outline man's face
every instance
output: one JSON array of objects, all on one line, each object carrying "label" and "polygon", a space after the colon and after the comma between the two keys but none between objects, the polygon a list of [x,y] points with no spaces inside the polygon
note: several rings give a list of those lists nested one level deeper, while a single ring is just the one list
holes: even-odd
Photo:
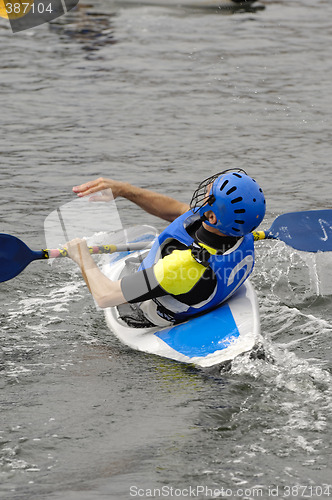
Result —
[{"label": "man's face", "polygon": [[203,205],[208,203],[209,198],[212,190],[213,182],[212,182],[207,186]]}]

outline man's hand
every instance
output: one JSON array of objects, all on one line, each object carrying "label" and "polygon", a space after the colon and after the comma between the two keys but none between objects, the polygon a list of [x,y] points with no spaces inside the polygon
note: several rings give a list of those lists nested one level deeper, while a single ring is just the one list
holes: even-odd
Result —
[{"label": "man's hand", "polygon": [[109,201],[123,195],[124,189],[127,183],[122,182],[111,179],[101,177],[92,181],[73,187],[73,192],[75,192],[79,197],[83,197],[89,195],[102,191],[101,195],[90,198],[94,201]]},{"label": "man's hand", "polygon": [[86,241],[78,238],[67,243],[66,246],[69,257],[79,265],[83,277],[91,293],[99,307],[104,308],[115,306],[126,302],[121,289],[121,281],[116,281],[114,282],[107,278],[100,270],[90,254]]},{"label": "man's hand", "polygon": [[66,243],[65,247],[67,248],[68,252],[68,256],[82,268],[84,264],[85,266],[92,259],[86,241],[78,238]]}]

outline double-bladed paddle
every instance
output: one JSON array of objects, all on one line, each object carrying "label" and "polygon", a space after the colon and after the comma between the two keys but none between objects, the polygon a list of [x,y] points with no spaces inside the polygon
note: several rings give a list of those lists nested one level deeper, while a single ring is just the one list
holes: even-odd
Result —
[{"label": "double-bladed paddle", "polygon": [[[328,251],[332,251],[332,210],[318,210],[314,211],[295,212],[283,214],[277,217],[268,231],[257,231],[253,232],[255,241],[265,239],[275,239],[283,241],[288,245],[297,250],[309,252]],[[13,278],[23,271],[25,267],[33,261],[61,257],[66,257],[68,254],[66,249],[60,249],[33,251],[22,241],[18,238],[7,234],[0,234],[0,282],[4,282]],[[91,254],[97,254],[139,250],[145,249],[149,246],[150,242],[139,242],[116,245],[106,245],[89,247]]]},{"label": "double-bladed paddle", "polygon": [[[55,258],[67,257],[68,253],[66,248],[60,249],[45,249],[38,251],[32,251],[23,241],[18,238],[8,234],[0,234],[0,282],[8,281],[13,278],[23,271],[27,265],[36,260],[41,260]],[[91,254],[98,254],[140,250],[147,248],[151,245],[151,241],[140,241],[142,242],[113,245],[104,245],[88,247]]]}]

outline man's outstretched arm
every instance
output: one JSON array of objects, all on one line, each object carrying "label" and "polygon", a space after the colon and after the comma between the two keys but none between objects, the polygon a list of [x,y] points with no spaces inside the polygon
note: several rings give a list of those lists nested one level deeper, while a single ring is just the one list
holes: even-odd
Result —
[{"label": "man's outstretched arm", "polygon": [[160,218],[171,222],[184,213],[189,209],[189,205],[181,202],[171,197],[146,189],[134,186],[129,183],[101,177],[97,179],[72,188],[79,197],[90,195],[108,189],[112,191],[113,198],[122,197],[127,199],[134,203],[147,212]]}]

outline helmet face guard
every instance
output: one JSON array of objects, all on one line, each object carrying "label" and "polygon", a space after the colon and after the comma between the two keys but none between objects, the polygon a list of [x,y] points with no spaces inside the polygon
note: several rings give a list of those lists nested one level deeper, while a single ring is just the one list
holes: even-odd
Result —
[{"label": "helmet face guard", "polygon": [[230,172],[238,172],[247,175],[243,169],[227,169],[223,171],[215,174],[205,179],[199,184],[198,188],[194,192],[190,204],[190,209],[196,214],[202,207],[206,206],[206,211],[210,210],[212,205],[215,201],[215,197],[213,193],[211,193],[211,188],[208,194],[208,187],[212,188],[214,181],[219,177]]},{"label": "helmet face guard", "polygon": [[[208,225],[217,229],[223,234],[227,236],[242,236],[254,230],[260,223],[263,219],[265,214],[265,199],[262,190],[254,179],[248,176],[243,169],[229,169],[216,174],[202,181],[194,193],[190,205],[190,207],[194,213],[199,213],[203,221]],[[211,224],[204,214],[211,210],[215,215],[217,219],[216,224]]]}]

